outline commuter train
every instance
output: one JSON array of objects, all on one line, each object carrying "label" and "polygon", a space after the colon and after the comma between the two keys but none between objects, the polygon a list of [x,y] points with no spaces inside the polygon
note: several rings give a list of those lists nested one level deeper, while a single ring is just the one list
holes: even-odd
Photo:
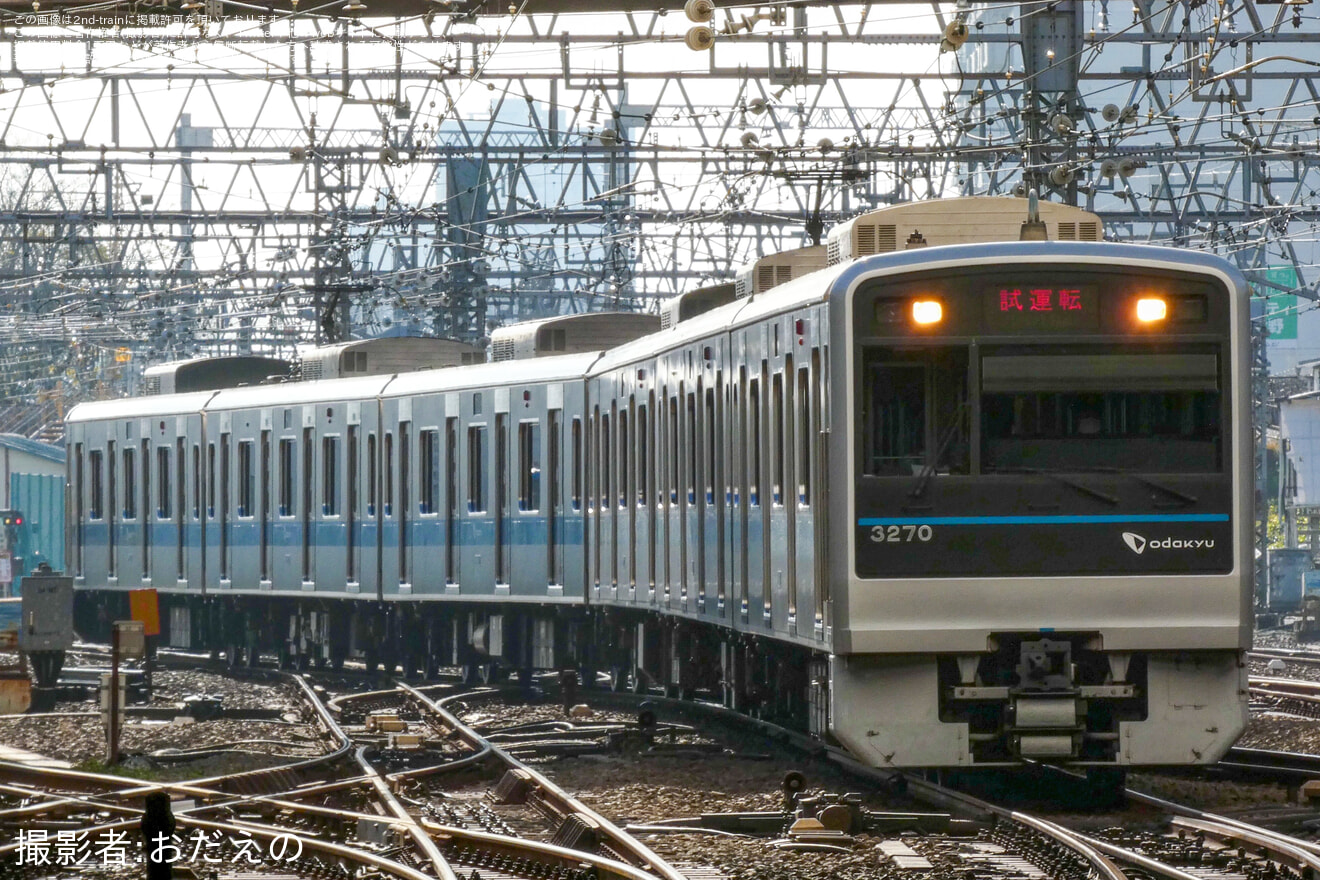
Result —
[{"label": "commuter train", "polygon": [[132,587],[159,591],[166,644],[225,651],[232,662],[273,653],[289,664],[341,664],[349,655],[410,674],[458,664],[476,676],[574,667],[619,686],[706,696],[754,715],[789,720],[881,767],[978,767],[1041,760],[1097,769],[1215,762],[1245,727],[1252,557],[1247,284],[1228,262],[1200,253],[1101,242],[1095,214],[1045,204],[1035,241],[1020,241],[1023,199],[976,199],[883,209],[835,228],[825,246],[683,298],[652,320],[554,319],[497,333],[493,363],[82,403],[68,417],[73,564],[85,626],[116,617]]}]

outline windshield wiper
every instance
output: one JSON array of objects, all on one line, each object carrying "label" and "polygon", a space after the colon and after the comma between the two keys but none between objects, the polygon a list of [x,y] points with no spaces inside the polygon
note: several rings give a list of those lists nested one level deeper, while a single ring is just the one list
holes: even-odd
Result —
[{"label": "windshield wiper", "polygon": [[1116,506],[1121,502],[1117,497],[1093,488],[1052,471],[1042,469],[1022,467],[996,467],[986,472],[1001,473],[1019,473],[1045,476],[1052,480],[1112,506]]},{"label": "windshield wiper", "polygon": [[1185,506],[1198,503],[1199,498],[1167,485],[1163,483],[1144,476],[1128,473],[1115,468],[1097,467],[1089,467],[1086,471],[1093,472],[1124,475],[1150,488],[1164,493],[1182,502],[1179,506]]},{"label": "windshield wiper", "polygon": [[958,429],[961,415],[966,405],[966,400],[961,400],[954,411],[952,420],[942,436],[932,463],[924,466],[921,471],[913,488],[908,493],[909,497],[914,499],[921,498],[925,493],[931,479],[936,472],[937,467]]}]

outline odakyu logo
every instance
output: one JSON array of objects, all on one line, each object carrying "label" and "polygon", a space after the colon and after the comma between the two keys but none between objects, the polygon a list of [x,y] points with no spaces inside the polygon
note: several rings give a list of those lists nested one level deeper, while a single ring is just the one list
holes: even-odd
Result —
[{"label": "odakyu logo", "polygon": [[1191,550],[1210,549],[1215,546],[1215,539],[1176,539],[1171,537],[1148,539],[1141,535],[1130,532],[1123,532],[1121,536],[1124,542],[1132,552],[1138,555],[1143,554],[1147,549],[1156,550]]}]

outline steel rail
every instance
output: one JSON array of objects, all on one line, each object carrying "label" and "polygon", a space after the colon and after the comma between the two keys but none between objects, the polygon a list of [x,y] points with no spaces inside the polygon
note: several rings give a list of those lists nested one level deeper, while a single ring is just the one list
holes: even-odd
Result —
[{"label": "steel rail", "polygon": [[447,709],[444,704],[465,697],[471,699],[472,693],[451,695],[438,702],[403,682],[398,682],[399,687],[438,717],[461,738],[477,749],[488,746],[492,754],[508,767],[527,773],[551,808],[565,817],[576,813],[592,822],[608,841],[608,845],[627,861],[631,861],[644,868],[653,871],[665,880],[686,880],[685,876],[671,866],[657,854],[609,820],[568,794],[539,772],[529,767],[502,749],[486,740]]}]

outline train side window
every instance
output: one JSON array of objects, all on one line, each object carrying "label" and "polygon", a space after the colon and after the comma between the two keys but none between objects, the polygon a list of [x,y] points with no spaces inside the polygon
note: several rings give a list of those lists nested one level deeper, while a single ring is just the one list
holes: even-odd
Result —
[{"label": "train side window", "polygon": [[192,514],[194,520],[200,520],[202,503],[202,479],[201,446],[195,442],[192,446],[192,495],[193,499]]},{"label": "train side window", "polygon": [[231,440],[229,434],[223,434],[221,441],[220,480],[221,484],[220,499],[220,555],[219,560],[220,576],[223,580],[229,576],[229,531],[228,527],[230,510],[231,488]]},{"label": "train side window", "polygon": [[670,396],[667,417],[668,450],[666,455],[668,468],[667,484],[670,504],[678,504],[679,478],[679,466],[680,454],[678,442],[678,396]]},{"label": "train side window", "polygon": [[611,443],[610,418],[609,414],[602,414],[600,421],[601,429],[601,438],[598,447],[597,459],[601,476],[598,485],[598,510],[603,513],[608,508],[612,494],[612,466],[614,462],[613,448]]},{"label": "train side window", "polygon": [[456,583],[456,577],[458,501],[458,485],[457,468],[458,452],[457,417],[446,418],[446,507],[445,536],[445,583],[450,584]]},{"label": "train side window", "polygon": [[[798,423],[797,434],[798,461],[797,465],[798,501],[801,506],[810,506],[812,450],[816,440],[813,433],[814,413],[817,405],[815,389],[811,382],[811,372],[805,366],[798,371],[798,391],[795,402]],[[818,353],[813,351],[813,366],[818,357]]]},{"label": "train side window", "polygon": [[759,488],[761,468],[761,412],[762,406],[759,378],[752,378],[748,384],[747,404],[749,428],[748,459],[748,502],[750,506],[759,506]]},{"label": "train side window", "polygon": [[703,477],[705,490],[706,504],[714,504],[715,480],[716,443],[715,391],[712,387],[705,390],[704,410],[703,414],[704,424],[704,472]]},{"label": "train side window", "polygon": [[91,450],[88,455],[88,468],[90,476],[90,490],[88,502],[88,519],[101,520],[104,514],[103,501],[103,479],[102,475],[103,459],[103,453],[99,450]]},{"label": "train side window", "polygon": [[124,508],[123,513],[123,519],[135,519],[137,515],[136,472],[136,455],[135,450],[126,447],[123,451]]},{"label": "train side window", "polygon": [[302,582],[311,582],[313,571],[312,533],[313,529],[311,521],[314,495],[313,484],[314,464],[313,428],[303,428],[301,451],[301,518]]},{"label": "train side window", "polygon": [[541,475],[540,460],[541,433],[539,423],[535,421],[519,423],[519,456],[518,507],[520,511],[532,512],[540,510]]},{"label": "train side window", "polygon": [[468,427],[468,512],[473,513],[485,512],[487,508],[487,471],[485,464],[487,449],[486,425]]},{"label": "train side window", "polygon": [[637,422],[636,426],[637,446],[637,465],[640,477],[637,482],[637,491],[636,502],[638,506],[646,506],[649,502],[652,490],[651,485],[652,467],[651,463],[648,413],[649,409],[645,403],[637,408]]},{"label": "train side window", "polygon": [[216,497],[216,447],[214,443],[208,443],[207,448],[207,515],[209,519],[215,517]]},{"label": "train side window", "polygon": [[[107,493],[107,502],[104,510],[108,510],[108,517],[113,525],[116,516],[121,514],[118,507],[117,482],[117,474],[118,460],[115,441],[111,440],[107,442],[107,449],[104,460],[106,472],[105,476]],[[111,532],[111,544],[114,539],[114,531],[112,527]]]},{"label": "train side window", "polygon": [[291,438],[280,439],[279,447],[280,471],[279,504],[278,508],[280,516],[293,516],[295,512],[294,507],[295,461],[295,441]]},{"label": "train side window", "polygon": [[394,440],[392,432],[385,432],[384,437],[383,490],[382,502],[384,516],[391,516],[393,508],[394,492]]},{"label": "train side window", "polygon": [[772,395],[770,415],[772,430],[772,446],[770,457],[773,471],[772,478],[772,504],[781,505],[784,500],[783,491],[785,458],[787,451],[785,447],[784,402],[784,394],[783,373],[776,372],[772,377]]},{"label": "train side window", "polygon": [[439,478],[439,462],[438,429],[421,430],[418,435],[419,477],[419,513],[424,514],[438,514]]},{"label": "train side window", "polygon": [[632,460],[629,431],[630,423],[628,411],[623,410],[618,413],[618,432],[619,448],[617,458],[618,476],[617,485],[618,505],[621,509],[626,506],[632,491],[631,481],[633,477],[631,464]]},{"label": "train side window", "polygon": [[171,517],[171,475],[170,448],[161,445],[157,450],[157,485],[156,514],[159,519],[167,519]]},{"label": "train side window", "polygon": [[581,511],[582,501],[582,419],[576,416],[572,419],[571,436],[572,455],[571,470],[571,504],[574,511]]},{"label": "train side window", "polygon": [[253,504],[254,496],[253,441],[240,441],[238,448],[238,502],[237,517],[253,517],[254,508]]},{"label": "train side window", "polygon": [[697,478],[696,469],[698,459],[697,455],[696,394],[689,392],[686,396],[686,457],[685,461],[686,469],[685,480],[687,503],[695,504],[696,498]]},{"label": "train side window", "polygon": [[338,467],[339,436],[329,436],[323,438],[322,461],[322,510],[323,516],[338,516],[340,512],[339,500]]},{"label": "train side window", "polygon": [[378,500],[378,467],[379,463],[377,437],[374,432],[368,434],[367,443],[367,473],[368,477],[367,516],[375,516]]}]

